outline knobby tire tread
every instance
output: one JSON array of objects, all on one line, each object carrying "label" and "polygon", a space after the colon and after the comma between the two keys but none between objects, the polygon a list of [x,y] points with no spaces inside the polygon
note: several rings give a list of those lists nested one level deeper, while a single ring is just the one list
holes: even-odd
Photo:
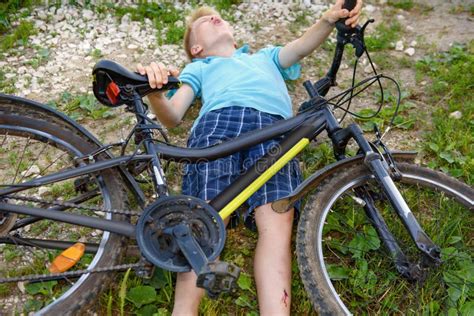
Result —
[{"label": "knobby tire tread", "polygon": [[[85,154],[96,149],[97,145],[91,140],[69,123],[54,115],[42,109],[23,102],[0,99],[0,124],[11,122],[25,122],[29,127],[37,125],[39,130],[46,130],[53,135],[66,141],[75,143],[75,146]],[[109,272],[93,274],[71,295],[62,302],[51,307],[45,314],[58,315],[77,315],[90,312],[92,307],[98,303],[98,294],[108,287],[114,274]],[[125,186],[122,182],[118,173],[110,170],[102,174],[108,190],[109,191],[113,209],[127,209],[128,203]],[[95,267],[110,266],[120,262],[125,244],[126,238],[112,233],[105,247],[104,254]],[[124,219],[124,215],[113,215],[113,219]]]},{"label": "knobby tire tread", "polygon": [[[319,236],[314,235],[316,223],[321,220],[322,212],[326,207],[334,193],[345,184],[352,179],[368,174],[369,170],[365,165],[361,164],[342,169],[324,180],[313,194],[309,197],[298,224],[296,248],[298,264],[305,289],[309,295],[315,310],[321,315],[340,315],[344,314],[336,302],[336,299],[322,274],[323,267],[318,264],[319,258],[315,244],[320,243]],[[474,198],[474,189],[467,185],[443,173],[408,163],[398,163],[397,165],[402,172],[410,171],[411,174],[418,174],[437,181],[440,183],[456,189],[472,199]],[[427,187],[435,188],[437,185],[427,185],[423,183]],[[404,180],[408,183],[413,183],[418,181]],[[472,210],[472,206],[467,206]],[[316,271],[318,268],[322,271]]]}]

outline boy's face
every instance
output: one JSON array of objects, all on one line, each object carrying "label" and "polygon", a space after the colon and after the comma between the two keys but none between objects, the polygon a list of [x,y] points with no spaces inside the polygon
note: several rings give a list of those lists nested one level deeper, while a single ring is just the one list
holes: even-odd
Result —
[{"label": "boy's face", "polygon": [[192,55],[197,55],[193,50],[194,47],[196,52],[200,49],[204,52],[211,50],[214,45],[227,42],[234,43],[233,32],[232,28],[227,21],[223,20],[220,16],[216,15],[209,15],[201,17],[194,22],[192,26],[192,34],[193,45],[191,49]]}]

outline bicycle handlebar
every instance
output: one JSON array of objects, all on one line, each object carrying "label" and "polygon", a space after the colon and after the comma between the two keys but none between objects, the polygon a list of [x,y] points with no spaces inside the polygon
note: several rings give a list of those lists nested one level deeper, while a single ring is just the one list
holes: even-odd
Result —
[{"label": "bicycle handlebar", "polygon": [[356,6],[357,2],[357,0],[345,0],[345,1],[342,8],[347,10],[350,11]]}]

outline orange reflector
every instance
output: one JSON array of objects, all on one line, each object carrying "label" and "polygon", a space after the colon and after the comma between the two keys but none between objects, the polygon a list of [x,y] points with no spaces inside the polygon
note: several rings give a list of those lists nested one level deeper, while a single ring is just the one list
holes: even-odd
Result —
[{"label": "orange reflector", "polygon": [[109,83],[106,89],[106,94],[110,102],[115,105],[117,103],[119,94],[120,94],[120,89],[117,84],[116,85],[113,81]]},{"label": "orange reflector", "polygon": [[84,253],[85,249],[85,245],[82,243],[77,243],[65,250],[58,256],[56,257],[48,268],[51,273],[61,273],[66,271],[72,267],[80,260]]}]

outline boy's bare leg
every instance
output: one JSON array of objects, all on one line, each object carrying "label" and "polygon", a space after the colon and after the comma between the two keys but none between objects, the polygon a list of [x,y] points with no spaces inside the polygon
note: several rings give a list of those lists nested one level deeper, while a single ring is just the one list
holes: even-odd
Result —
[{"label": "boy's bare leg", "polygon": [[[172,315],[175,316],[179,316],[198,315],[199,305],[201,300],[204,295],[205,291],[203,289],[196,287],[197,276],[193,270],[189,272],[177,273],[177,278],[175,290],[175,298]],[[224,221],[226,227],[230,220],[230,217],[226,219]]]},{"label": "boy's bare leg", "polygon": [[291,291],[291,238],[294,210],[281,214],[274,212],[271,208],[271,204],[266,204],[256,208],[255,217],[258,230],[258,239],[254,262],[254,273],[256,282],[260,313],[262,316],[271,315],[290,315]]},{"label": "boy's bare leg", "polygon": [[175,290],[175,298],[172,316],[179,316],[198,315],[199,304],[201,300],[204,295],[204,290],[200,288],[196,287],[196,283],[197,277],[194,271],[177,273],[177,280]]}]

